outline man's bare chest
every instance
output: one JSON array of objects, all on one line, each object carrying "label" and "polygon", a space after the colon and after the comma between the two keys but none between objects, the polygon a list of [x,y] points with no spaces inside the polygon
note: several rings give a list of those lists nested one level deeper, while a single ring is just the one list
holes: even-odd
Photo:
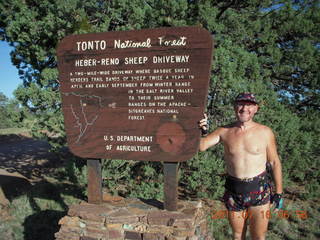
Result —
[{"label": "man's bare chest", "polygon": [[229,154],[234,155],[242,154],[259,155],[264,154],[266,153],[267,143],[266,137],[264,136],[263,132],[255,131],[240,132],[238,131],[228,131],[223,137],[223,141],[225,149]]}]

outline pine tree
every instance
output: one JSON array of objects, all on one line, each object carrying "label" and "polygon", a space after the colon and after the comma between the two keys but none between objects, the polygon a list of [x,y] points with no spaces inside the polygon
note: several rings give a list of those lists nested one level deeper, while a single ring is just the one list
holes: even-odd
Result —
[{"label": "pine tree", "polygon": [[8,113],[7,109],[8,99],[4,94],[0,92],[0,129],[5,128],[6,128],[10,127],[10,123],[8,121]]}]

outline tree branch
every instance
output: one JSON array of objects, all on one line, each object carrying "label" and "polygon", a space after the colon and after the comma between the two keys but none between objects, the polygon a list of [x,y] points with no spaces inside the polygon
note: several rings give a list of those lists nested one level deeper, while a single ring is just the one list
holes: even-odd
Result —
[{"label": "tree branch", "polygon": [[237,0],[232,0],[230,3],[222,7],[221,10],[217,16],[216,19],[219,19],[225,11],[237,2]]}]

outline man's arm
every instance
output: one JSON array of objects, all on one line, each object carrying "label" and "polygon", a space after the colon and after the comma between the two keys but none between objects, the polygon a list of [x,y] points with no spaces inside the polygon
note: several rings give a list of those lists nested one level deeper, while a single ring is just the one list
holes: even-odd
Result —
[{"label": "man's arm", "polygon": [[[208,149],[210,147],[215,145],[219,143],[221,139],[220,138],[222,130],[221,128],[216,129],[216,130],[205,137],[202,137],[200,141],[200,145],[199,149],[200,151],[204,151]],[[206,114],[204,114],[204,118],[199,121],[199,127],[202,131],[203,132],[208,132],[208,118]]]},{"label": "man's arm", "polygon": [[208,136],[201,138],[200,143],[200,147],[199,149],[200,151],[204,151],[213,146],[219,143],[220,141],[221,128],[218,128],[218,129],[208,135]]},{"label": "man's arm", "polygon": [[272,167],[272,171],[275,184],[275,188],[276,193],[280,194],[283,192],[282,179],[282,167],[277,151],[276,142],[275,137],[272,131],[269,129],[268,137],[267,154],[267,160],[271,163]]}]

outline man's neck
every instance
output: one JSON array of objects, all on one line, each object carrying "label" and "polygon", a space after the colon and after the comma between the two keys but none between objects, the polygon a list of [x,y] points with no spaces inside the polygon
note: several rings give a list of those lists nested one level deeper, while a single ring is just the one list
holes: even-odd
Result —
[{"label": "man's neck", "polygon": [[236,126],[238,127],[243,131],[247,130],[254,126],[255,124],[255,122],[251,120],[247,122],[242,122],[238,121],[236,122]]}]

